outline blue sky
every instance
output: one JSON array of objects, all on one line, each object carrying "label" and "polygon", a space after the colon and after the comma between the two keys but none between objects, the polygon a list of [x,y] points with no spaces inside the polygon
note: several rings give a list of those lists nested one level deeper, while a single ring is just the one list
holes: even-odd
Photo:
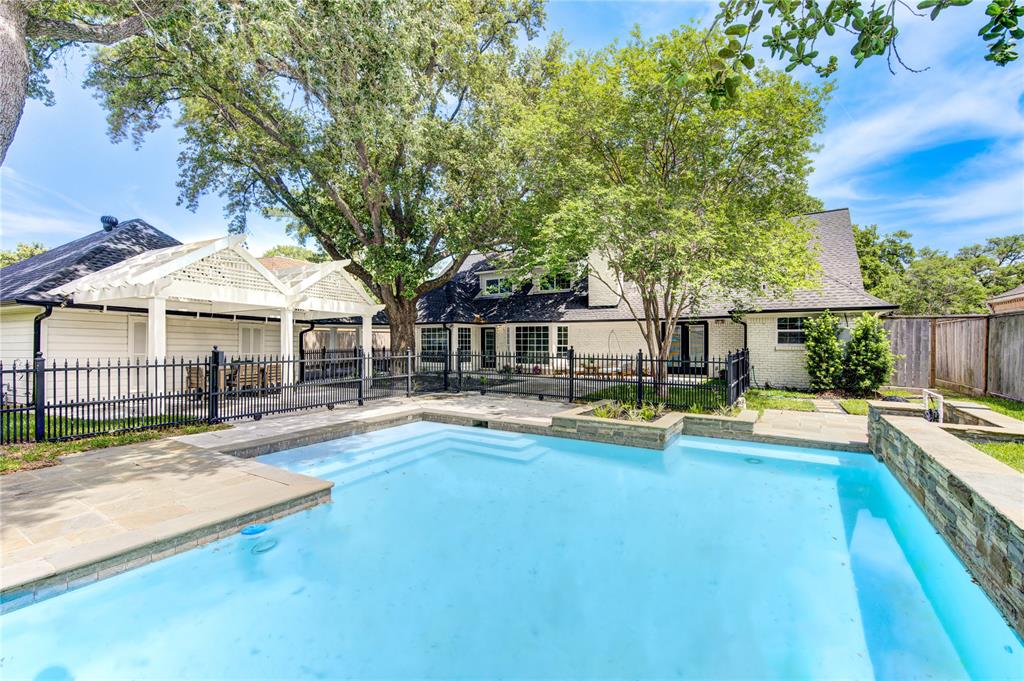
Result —
[{"label": "blue sky", "polygon": [[[907,228],[917,244],[951,250],[993,236],[1024,232],[1024,64],[1000,68],[983,61],[984,45],[975,33],[983,23],[984,3],[976,1],[971,7],[949,9],[935,22],[904,17],[900,51],[909,65],[929,68],[922,73],[889,72],[883,59],[872,59],[857,70],[843,58],[811,182],[812,192],[830,208],[849,207],[856,223],[877,223],[883,232]],[[170,125],[150,135],[138,151],[129,143],[113,144],[107,139],[104,111],[80,84],[85,60],[77,57],[50,73],[58,104],[52,108],[30,101],[0,176],[0,243],[5,249],[27,239],[54,246],[98,229],[98,216],[141,217],[184,241],[220,235],[227,231],[220,197],[206,196],[195,214],[176,204],[178,132]],[[647,35],[667,31],[689,21],[708,23],[718,3],[662,1],[643,2],[551,2],[548,7],[548,31],[560,30],[575,49],[598,49],[617,39],[624,41],[635,24]],[[288,240],[281,223],[252,216],[249,247],[257,253]],[[837,44],[836,54],[844,55],[850,47]],[[818,80],[811,72],[803,72],[803,79]]]}]

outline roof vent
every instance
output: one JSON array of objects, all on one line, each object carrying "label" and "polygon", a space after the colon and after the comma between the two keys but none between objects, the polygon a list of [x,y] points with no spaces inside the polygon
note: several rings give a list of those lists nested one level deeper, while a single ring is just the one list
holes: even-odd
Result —
[{"label": "roof vent", "polygon": [[119,222],[117,218],[113,216],[105,215],[100,218],[104,231],[109,232],[116,228]]}]

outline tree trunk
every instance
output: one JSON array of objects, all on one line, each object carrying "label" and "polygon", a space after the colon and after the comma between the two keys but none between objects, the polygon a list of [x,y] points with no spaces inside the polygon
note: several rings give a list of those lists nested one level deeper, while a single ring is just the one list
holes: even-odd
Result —
[{"label": "tree trunk", "polygon": [[26,41],[27,12],[23,3],[17,0],[0,0],[0,165],[4,162],[8,149],[12,142],[24,109],[29,75],[29,65]]},{"label": "tree trunk", "polygon": [[403,353],[409,350],[415,352],[415,324],[417,312],[416,307],[416,301],[400,297],[385,302],[385,310],[388,317],[390,332],[390,349],[393,354]]}]

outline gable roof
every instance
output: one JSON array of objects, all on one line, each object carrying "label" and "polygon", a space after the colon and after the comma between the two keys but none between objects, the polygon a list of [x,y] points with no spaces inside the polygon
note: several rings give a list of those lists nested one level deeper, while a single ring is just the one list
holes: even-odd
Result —
[{"label": "gable roof", "polygon": [[66,283],[106,268],[143,252],[180,245],[179,241],[140,219],[134,219],[120,223],[110,231],[101,230],[27,259],[0,269],[0,301],[39,302],[57,302],[60,298],[47,292]]},{"label": "gable roof", "polygon": [[[633,320],[628,303],[602,307],[589,307],[585,282],[578,282],[572,291],[538,294],[531,294],[529,285],[506,297],[479,297],[479,273],[494,269],[484,255],[474,255],[469,258],[449,283],[421,298],[418,308],[418,323],[470,323],[478,318],[488,323]],[[821,287],[812,289],[801,289],[784,298],[766,298],[754,302],[756,311],[804,311],[870,309],[892,309],[897,307],[865,292],[848,208],[806,215],[814,222],[814,238],[820,245]],[[709,305],[698,314],[702,317],[727,317],[734,311],[726,300]],[[643,310],[636,288],[627,284],[625,293],[634,309]]]},{"label": "gable roof", "polygon": [[1023,284],[1010,290],[997,295],[987,300],[988,303],[997,303],[1012,300],[1018,298],[1024,297],[1024,284]]}]

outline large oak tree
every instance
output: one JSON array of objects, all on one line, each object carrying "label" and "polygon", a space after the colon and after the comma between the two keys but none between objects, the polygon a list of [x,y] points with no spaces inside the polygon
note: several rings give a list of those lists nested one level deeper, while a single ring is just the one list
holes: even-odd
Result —
[{"label": "large oak tree", "polygon": [[516,47],[523,35],[534,35],[544,17],[540,0],[339,0],[236,2],[198,0],[163,24],[163,29],[104,50],[95,61],[89,79],[108,109],[112,136],[141,138],[171,115],[183,131],[179,184],[183,201],[193,206],[204,193],[217,192],[227,198],[234,229],[244,229],[246,213],[256,208],[271,214],[288,211],[300,235],[312,236],[333,259],[352,259],[348,269],[382,301],[389,316],[393,351],[412,347],[417,299],[448,282],[472,250],[511,241],[516,207],[525,192],[521,180],[523,153],[511,131],[538,92],[547,58]]}]

